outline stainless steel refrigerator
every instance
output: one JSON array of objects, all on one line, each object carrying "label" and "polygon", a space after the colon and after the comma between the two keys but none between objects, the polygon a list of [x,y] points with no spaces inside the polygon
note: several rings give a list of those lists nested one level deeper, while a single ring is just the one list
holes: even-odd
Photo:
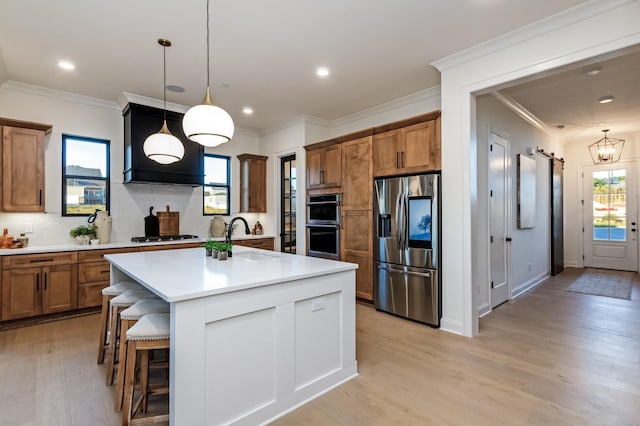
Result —
[{"label": "stainless steel refrigerator", "polygon": [[440,235],[440,173],[427,174],[376,179],[374,185],[374,298],[376,309],[412,319],[436,327],[440,327],[441,309],[441,286],[439,269],[441,248]]}]

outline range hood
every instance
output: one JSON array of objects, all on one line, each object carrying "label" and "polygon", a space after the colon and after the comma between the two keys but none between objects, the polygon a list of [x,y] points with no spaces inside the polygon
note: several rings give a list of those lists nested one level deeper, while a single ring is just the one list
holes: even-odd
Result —
[{"label": "range hood", "polygon": [[166,111],[166,119],[168,127],[171,133],[183,142],[185,150],[183,160],[170,164],[160,164],[146,157],[143,150],[144,141],[150,135],[157,132],[162,126],[163,120],[163,109],[132,103],[128,103],[123,111],[124,123],[124,183],[153,183],[198,186],[203,184],[204,172],[204,150],[203,146],[187,139],[182,129],[182,120],[183,114],[171,111]]}]

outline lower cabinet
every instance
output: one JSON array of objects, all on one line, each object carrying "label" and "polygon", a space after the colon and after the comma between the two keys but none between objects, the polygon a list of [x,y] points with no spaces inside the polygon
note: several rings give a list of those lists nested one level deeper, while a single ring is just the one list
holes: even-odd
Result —
[{"label": "lower cabinet", "polygon": [[78,252],[78,308],[83,308],[100,306],[102,302],[102,289],[110,285],[110,263],[104,259],[104,255],[108,254],[132,252],[138,251],[137,248],[120,248],[121,249],[86,250]]},{"label": "lower cabinet", "polygon": [[2,270],[2,309],[1,316],[2,320],[8,320],[24,318],[44,314],[53,313],[76,309],[78,304],[77,279],[77,264],[65,264],[42,267],[32,267]]},{"label": "lower cabinet", "polygon": [[356,296],[369,301],[373,300],[372,237],[372,210],[345,210],[342,212],[341,233],[341,250],[340,259],[348,262],[357,263],[359,267],[356,272]]},{"label": "lower cabinet", "polygon": [[233,240],[232,241],[233,245],[250,247],[255,248],[274,251],[274,238],[255,238],[257,239]]}]

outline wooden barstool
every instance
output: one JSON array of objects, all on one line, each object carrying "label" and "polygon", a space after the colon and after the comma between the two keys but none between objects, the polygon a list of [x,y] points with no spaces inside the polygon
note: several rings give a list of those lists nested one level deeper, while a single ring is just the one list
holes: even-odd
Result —
[{"label": "wooden barstool", "polygon": [[105,353],[108,348],[109,324],[109,301],[113,298],[123,293],[128,290],[137,289],[143,289],[141,285],[134,282],[124,281],[108,286],[102,290],[102,302],[98,349],[97,363],[101,365],[104,361]]},{"label": "wooden barstool", "polygon": [[136,302],[131,306],[123,310],[120,314],[120,330],[121,340],[119,345],[115,397],[115,410],[119,412],[122,408],[124,381],[126,362],[126,343],[122,340],[122,336],[126,336],[126,332],[144,315],[158,313],[170,313],[170,305],[166,302],[160,299],[144,299]]},{"label": "wooden barstool", "polygon": [[109,343],[107,353],[107,372],[106,383],[108,386],[113,384],[115,369],[117,358],[118,343],[120,335],[120,315],[121,311],[131,306],[137,301],[145,299],[159,299],[154,293],[144,288],[135,290],[128,290],[121,294],[109,300],[110,310],[109,328],[110,334]]},{"label": "wooden barstool", "polygon": [[[158,394],[169,394],[169,385],[154,388],[150,387],[148,381],[148,363],[150,351],[160,349],[170,349],[170,314],[164,314],[149,314],[144,316],[126,332],[126,342],[122,342],[127,345],[126,367],[124,385],[124,396],[122,418],[122,424],[126,426],[139,423],[155,423],[169,420],[169,413],[136,419],[131,419],[140,408],[140,412],[146,412],[148,396]],[[139,384],[136,386],[136,366],[139,366]],[[135,388],[139,388],[139,395],[134,404]]]}]

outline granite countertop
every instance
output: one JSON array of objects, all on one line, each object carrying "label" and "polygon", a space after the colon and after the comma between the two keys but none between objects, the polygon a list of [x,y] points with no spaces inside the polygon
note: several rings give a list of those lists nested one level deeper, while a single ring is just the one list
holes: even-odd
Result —
[{"label": "granite countertop", "polygon": [[[128,241],[105,243],[107,244],[87,245],[82,245],[69,243],[65,244],[57,244],[33,246],[29,246],[25,248],[11,249],[0,249],[0,256],[56,252],[92,250],[150,246],[159,245],[184,244],[198,242],[204,243],[208,238],[196,238],[194,239],[167,241],[149,242],[140,243]],[[241,235],[232,237],[232,241],[237,240],[268,238],[274,238],[274,235]],[[224,241],[224,237],[211,239],[218,241]]]},{"label": "granite countertop", "polygon": [[291,281],[358,269],[356,264],[238,246],[233,249],[233,256],[223,261],[205,255],[205,250],[198,248],[177,250],[138,252],[105,255],[106,260],[138,282],[151,290],[167,302],[176,302]]}]

